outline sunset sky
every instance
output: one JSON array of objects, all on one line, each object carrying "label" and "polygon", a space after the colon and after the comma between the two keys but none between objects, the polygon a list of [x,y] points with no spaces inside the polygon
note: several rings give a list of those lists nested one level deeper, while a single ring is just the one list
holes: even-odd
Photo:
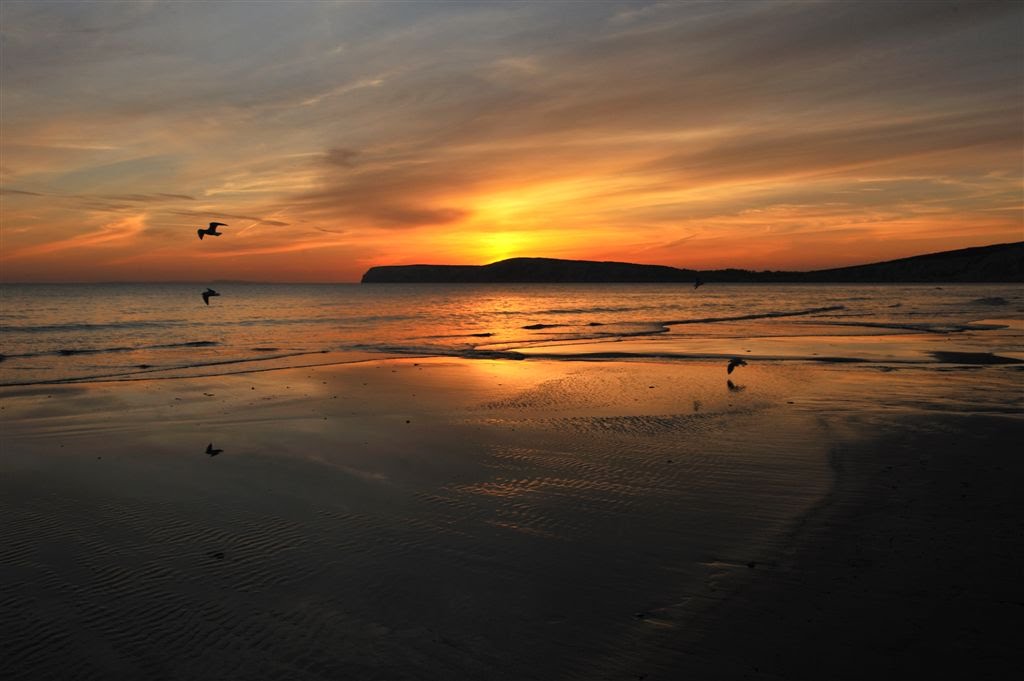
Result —
[{"label": "sunset sky", "polygon": [[[641,2],[387,3],[277,2],[4,2],[0,7],[2,38],[0,276],[5,281],[202,280],[355,281],[372,265],[420,263],[482,264],[515,255],[616,260],[692,268],[813,269],[1024,239],[1022,160],[1024,145],[1024,3]],[[222,237],[197,240],[196,229],[213,220],[229,223]]]}]

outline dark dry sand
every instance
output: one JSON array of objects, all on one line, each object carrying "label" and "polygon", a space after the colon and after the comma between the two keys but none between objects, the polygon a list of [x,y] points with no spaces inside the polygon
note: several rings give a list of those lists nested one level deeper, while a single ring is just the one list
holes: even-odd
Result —
[{"label": "dark dry sand", "polygon": [[1019,667],[1022,545],[1021,372],[1012,367],[898,370],[771,364],[744,366],[727,379],[724,364],[405,360],[222,377],[10,389],[1,392],[0,514],[0,678],[301,679],[931,678],[950,668],[966,678],[993,678]]}]

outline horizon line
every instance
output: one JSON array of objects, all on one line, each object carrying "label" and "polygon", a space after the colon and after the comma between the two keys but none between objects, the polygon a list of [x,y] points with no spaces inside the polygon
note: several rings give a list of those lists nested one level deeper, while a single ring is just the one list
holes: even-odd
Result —
[{"label": "horizon line", "polygon": [[[554,258],[543,256],[515,256],[479,265],[465,265],[414,263],[402,265],[374,265],[369,267],[367,271],[380,267],[484,267],[506,261],[520,259],[538,259],[577,262],[612,263],[656,267],[664,267],[698,274],[728,271],[737,271],[758,274],[762,273],[807,274],[864,267],[944,254],[1002,246],[1024,245],[1024,241],[1011,241],[924,253],[887,260],[836,267],[830,267],[808,270],[747,269],[736,267],[724,267],[712,269],[697,269],[667,265],[608,260],[583,260],[567,258]],[[0,281],[0,285],[39,285],[82,284],[103,285],[126,284],[192,284],[199,285],[222,284],[263,285],[269,284],[282,285],[331,285],[362,284],[362,280],[356,281],[277,281],[255,280],[131,280],[95,281],[79,280],[57,281]],[[671,283],[669,282],[619,282],[623,283]],[[803,283],[801,282],[772,282],[776,283]],[[539,282],[520,282],[524,283],[541,283]],[[968,282],[949,282],[953,283],[970,283]]]}]

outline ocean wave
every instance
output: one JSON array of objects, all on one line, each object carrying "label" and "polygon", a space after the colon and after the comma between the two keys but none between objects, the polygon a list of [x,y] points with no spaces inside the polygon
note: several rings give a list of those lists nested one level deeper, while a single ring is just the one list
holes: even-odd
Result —
[{"label": "ocean wave", "polygon": [[940,362],[954,364],[981,365],[989,365],[996,364],[1000,365],[1013,364],[1024,364],[1024,360],[1012,357],[1002,356],[987,352],[938,351],[932,351],[930,354]]},{"label": "ocean wave", "polygon": [[38,325],[3,325],[4,333],[12,332],[27,333],[46,333],[66,331],[75,331],[79,332],[117,330],[130,330],[150,328],[170,328],[183,324],[188,324],[187,320],[178,319],[158,320],[96,323],[82,322],[72,322],[60,324]]},{"label": "ocean wave", "polygon": [[[644,335],[650,333],[660,333],[666,331],[666,327],[691,324],[700,324],[739,321],[813,315],[847,309],[844,304],[795,310],[772,311],[739,315],[697,318],[654,322],[650,321],[624,321],[617,324],[633,326],[639,325],[653,327],[638,334],[629,332],[623,333],[611,332],[607,335],[621,336]],[[541,330],[555,328],[570,328],[574,325],[555,323],[545,323],[541,322],[519,327],[525,330]],[[617,323],[603,323],[591,322],[585,326],[612,326]]]},{"label": "ocean wave", "polygon": [[909,322],[869,322],[865,321],[855,322],[825,321],[816,321],[815,324],[834,326],[858,327],[888,329],[902,330],[925,333],[943,334],[952,333],[958,333],[970,331],[996,330],[1008,327],[1003,324],[959,323],[924,322],[913,323]]},{"label": "ocean wave", "polygon": [[740,321],[773,318],[811,315],[846,309],[844,305],[829,306],[786,311],[775,311],[734,316],[712,317],[660,322],[666,326],[671,326],[687,324],[710,323],[733,321]]},{"label": "ocean wave", "polygon": [[424,339],[452,339],[475,338],[489,338],[495,336],[496,332],[473,332],[469,333],[445,334],[426,336],[420,337]]},{"label": "ocean wave", "polygon": [[[700,361],[717,360],[726,361],[733,358],[736,354],[674,352],[670,350],[660,351],[618,351],[603,350],[591,352],[541,352],[531,351],[523,353],[528,359],[537,359],[567,361],[632,360],[645,360],[654,359],[661,360]],[[834,364],[843,363],[865,363],[878,361],[860,357],[805,355],[798,356],[752,355],[745,355],[745,359],[768,362],[813,362]],[[919,364],[925,362],[924,360],[910,362]]]},{"label": "ocean wave", "polygon": [[372,344],[354,344],[344,348],[348,350],[354,350],[406,357],[454,357],[470,359],[524,359],[526,355],[515,350],[474,348],[425,345]]},{"label": "ocean wave", "polygon": [[[591,307],[555,308],[531,311],[530,314],[543,315],[578,314],[594,314],[618,312],[636,312],[655,309],[659,309],[653,306],[595,306]],[[524,313],[520,310],[503,310],[494,312],[500,315],[521,315]]]},{"label": "ocean wave", "polygon": [[[180,319],[135,321],[100,323],[74,322],[59,324],[31,325],[19,325],[3,324],[4,333],[16,333],[35,334],[61,332],[74,332],[85,333],[122,330],[129,331],[145,329],[169,329],[193,326],[195,321]],[[354,324],[361,327],[368,324],[395,321],[406,321],[415,319],[408,315],[374,315],[358,317],[339,315],[326,317],[287,317],[271,318],[263,316],[256,318],[232,320],[217,320],[213,325],[220,327],[286,326],[307,325]]]},{"label": "ocean wave", "polygon": [[238,364],[268,362],[275,360],[318,354],[326,354],[329,350],[317,350],[256,357],[244,357],[231,359],[160,366],[140,365],[133,370],[84,375],[20,382],[8,382],[0,383],[0,387],[23,386],[27,385],[72,383],[98,381],[131,377],[141,377],[146,374],[162,373]]},{"label": "ocean wave", "polygon": [[221,345],[216,341],[189,341],[178,343],[144,345],[132,346],[119,346],[99,348],[60,348],[27,353],[11,353],[0,355],[1,359],[44,357],[49,356],[67,356],[105,354],[161,349],[188,348],[211,347]]},{"label": "ocean wave", "polygon": [[[833,356],[811,355],[744,355],[750,362],[782,363],[798,362],[807,363],[892,365],[926,367],[941,364],[982,366],[987,365],[1024,365],[1024,359],[983,352],[929,351],[924,357],[894,357],[876,358],[837,355]],[[528,359],[567,361],[634,360],[727,361],[736,355],[720,353],[692,353],[665,351],[616,351],[602,350],[593,352],[546,353],[533,351],[522,353]]]},{"label": "ocean wave", "polygon": [[444,346],[428,344],[411,344],[407,345],[390,343],[355,343],[346,345],[339,349],[344,350],[396,355],[425,357],[434,356],[459,356],[468,348],[462,347]]}]

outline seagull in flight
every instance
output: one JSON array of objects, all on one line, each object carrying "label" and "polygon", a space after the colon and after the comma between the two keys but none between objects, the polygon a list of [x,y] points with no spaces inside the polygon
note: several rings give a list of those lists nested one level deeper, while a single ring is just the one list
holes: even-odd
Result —
[{"label": "seagull in flight", "polygon": [[222,295],[210,288],[206,288],[208,289],[201,294],[205,304],[209,306],[209,298],[213,297]]},{"label": "seagull in flight", "polygon": [[211,457],[217,456],[219,454],[223,452],[223,449],[217,449],[213,448],[212,441],[207,447],[205,453]]},{"label": "seagull in flight", "polygon": [[197,231],[199,239],[202,240],[205,235],[218,236],[222,234],[215,229],[219,226],[229,226],[225,223],[211,222],[207,229],[198,229]]},{"label": "seagull in flight", "polygon": [[729,361],[727,368],[727,373],[730,374],[733,372],[736,367],[742,366],[746,366],[748,364],[742,359],[738,358],[734,358]]},{"label": "seagull in flight", "polygon": [[698,288],[704,284],[703,280],[699,279],[701,278],[696,276],[694,284],[694,289]]}]

